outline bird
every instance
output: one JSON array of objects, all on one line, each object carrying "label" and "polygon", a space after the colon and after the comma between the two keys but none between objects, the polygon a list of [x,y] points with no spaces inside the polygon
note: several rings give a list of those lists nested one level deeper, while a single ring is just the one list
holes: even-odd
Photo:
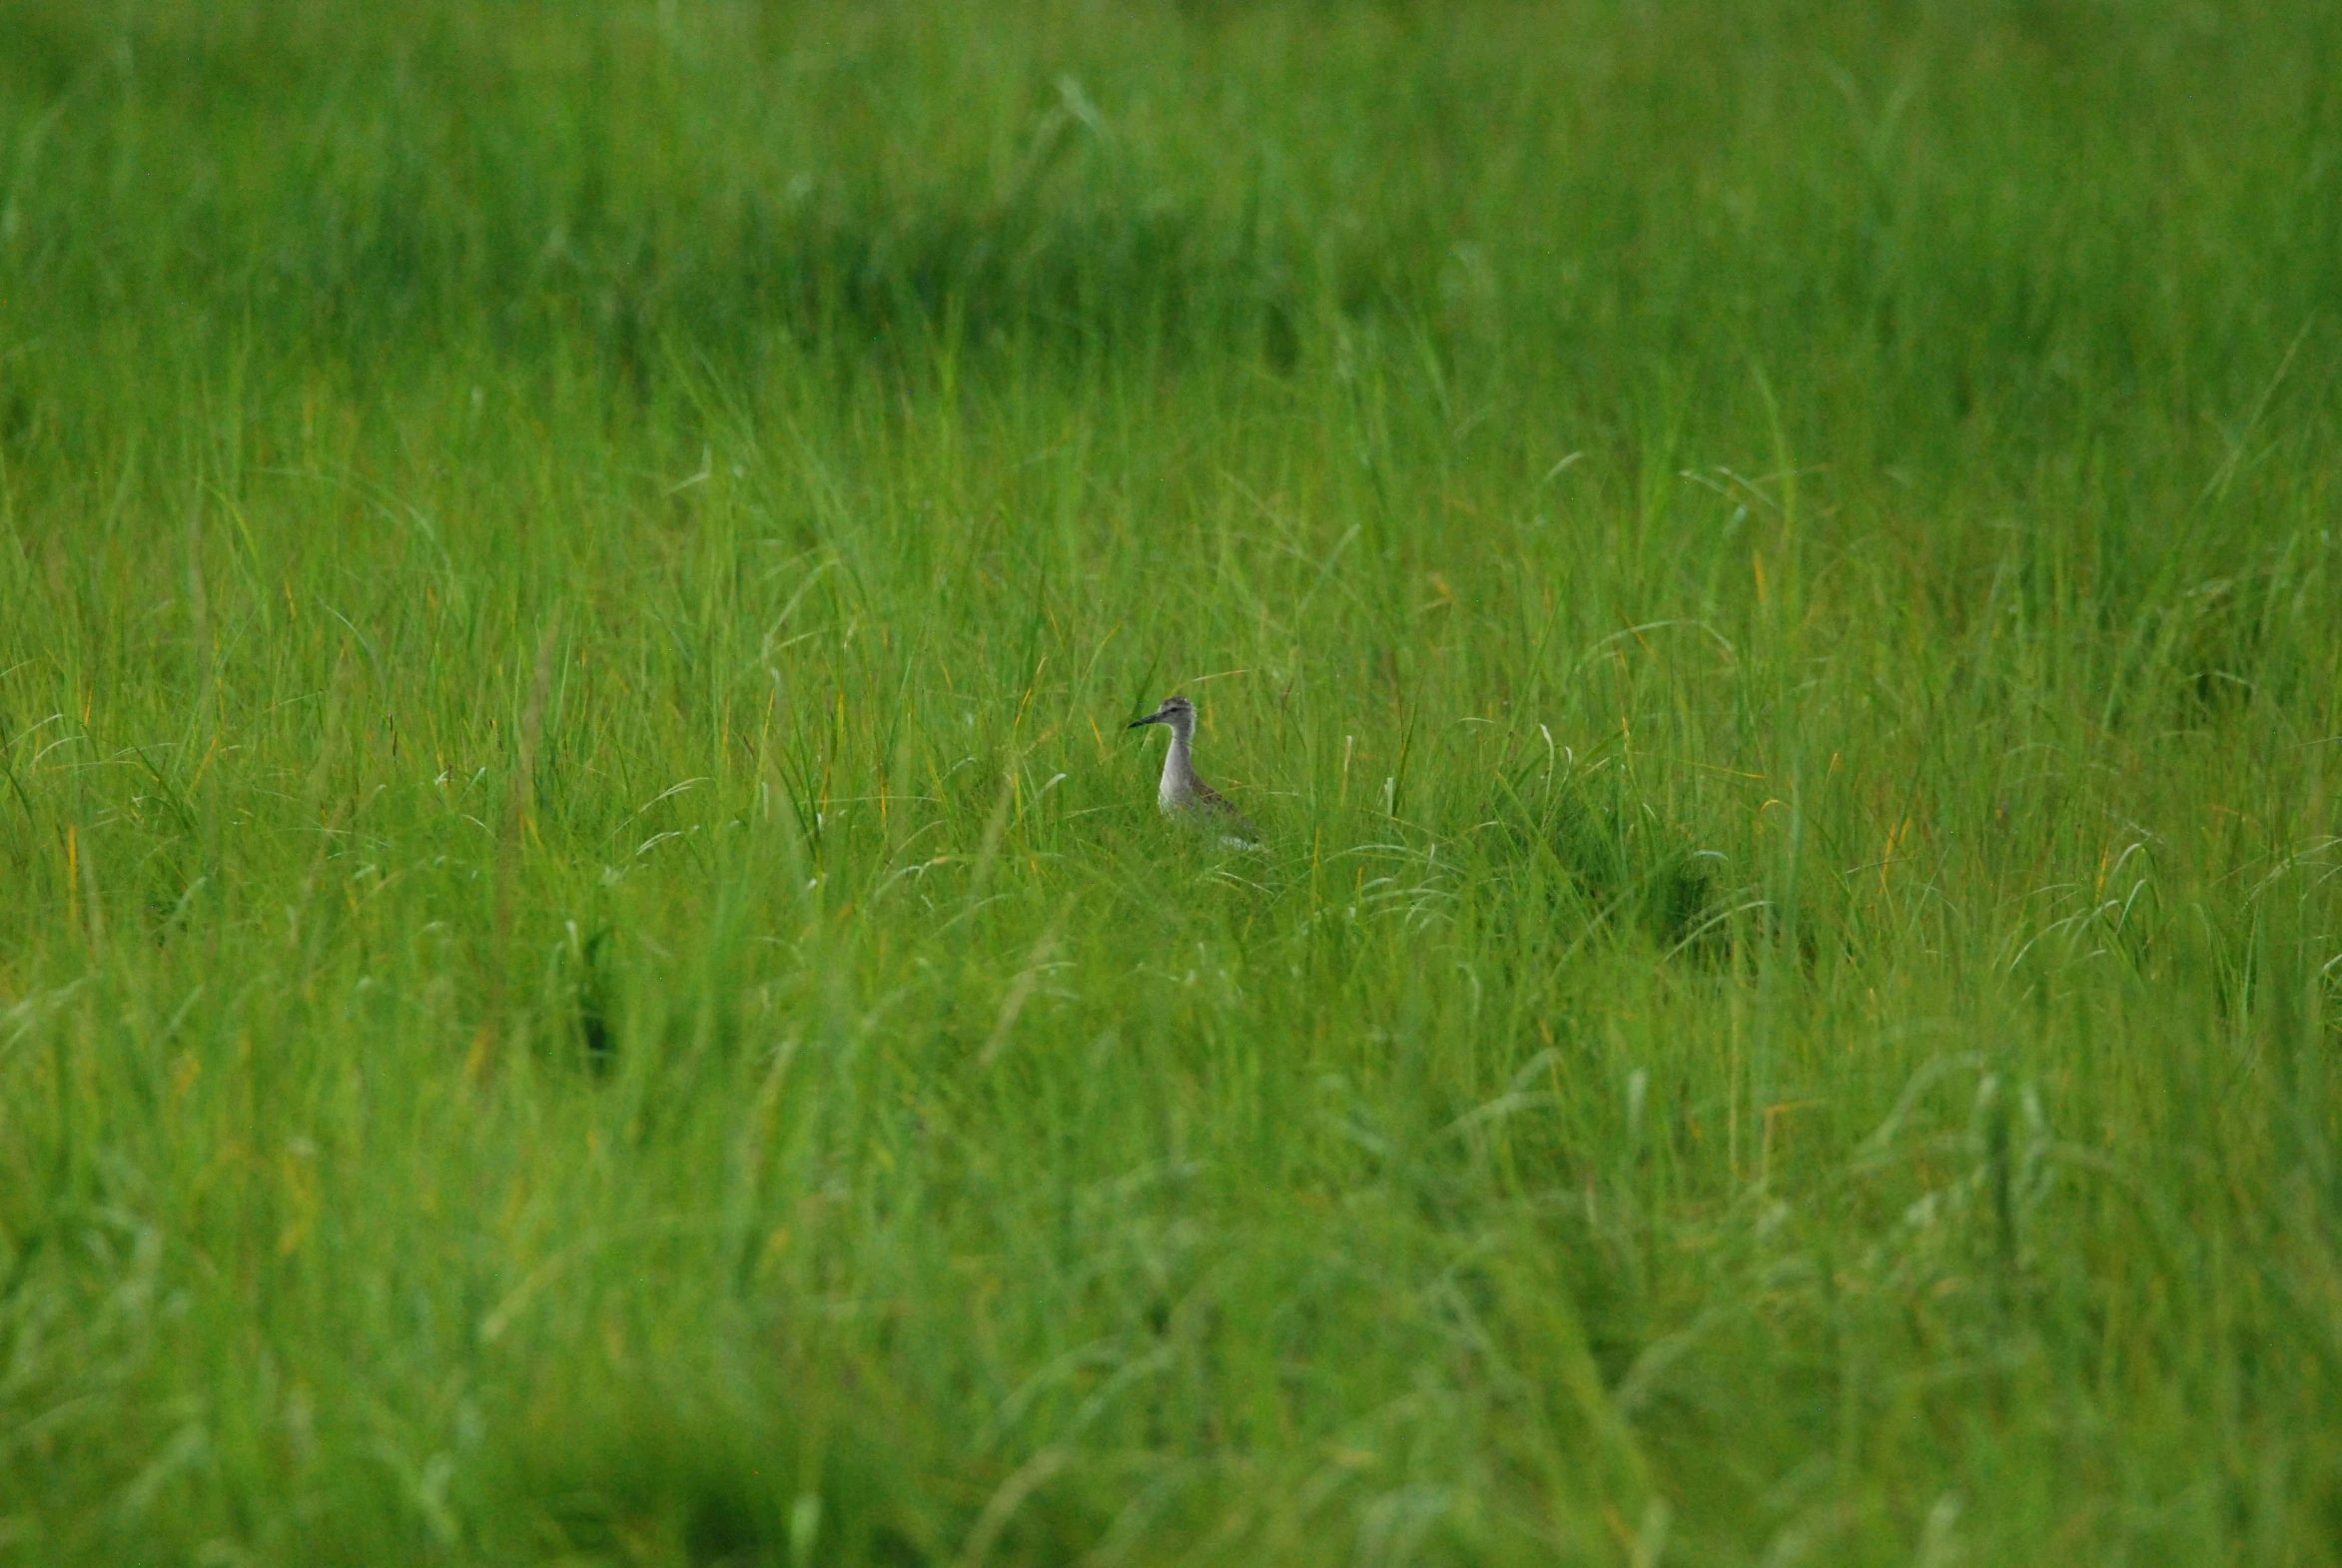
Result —
[{"label": "bird", "polygon": [[1189,752],[1195,723],[1195,707],[1185,695],[1172,694],[1156,712],[1127,725],[1130,730],[1158,724],[1171,728],[1172,738],[1166,759],[1158,794],[1159,809],[1168,817],[1180,818],[1218,830],[1223,846],[1242,849],[1257,848],[1258,831],[1245,816],[1195,774]]}]

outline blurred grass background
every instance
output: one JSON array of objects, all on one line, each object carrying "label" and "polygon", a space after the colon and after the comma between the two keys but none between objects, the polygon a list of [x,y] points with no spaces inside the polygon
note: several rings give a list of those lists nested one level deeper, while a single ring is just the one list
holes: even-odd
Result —
[{"label": "blurred grass background", "polygon": [[[2341,745],[2342,13],[2311,1],[1394,5],[0,3],[0,1563],[2330,1563],[2342,1555],[2342,892],[2333,789]],[[1176,688],[1201,705],[1200,766],[1267,830],[1262,853],[1221,857],[1155,819],[1160,738],[1119,727]]]}]

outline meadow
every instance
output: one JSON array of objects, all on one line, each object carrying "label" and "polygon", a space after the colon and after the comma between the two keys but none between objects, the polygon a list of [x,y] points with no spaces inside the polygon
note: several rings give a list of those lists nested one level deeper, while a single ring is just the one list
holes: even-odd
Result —
[{"label": "meadow", "polygon": [[[2342,1539],[2342,10],[2318,0],[1551,0],[1432,4],[647,0],[0,1],[0,1565],[1729,1565],[2337,1564]],[[1199,705],[1198,765],[1264,832],[1238,853],[1158,817],[1162,732],[1122,728],[1175,690]]]}]

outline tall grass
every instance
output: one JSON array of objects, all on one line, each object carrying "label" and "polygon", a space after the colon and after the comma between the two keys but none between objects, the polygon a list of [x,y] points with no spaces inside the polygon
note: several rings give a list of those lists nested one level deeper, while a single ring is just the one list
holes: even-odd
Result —
[{"label": "tall grass", "polygon": [[[2335,15],[2319,4],[1181,6],[3,4],[0,24],[0,1560],[9,1563],[2334,1563],[2342,1536],[2342,897],[2334,789],[2342,748],[2342,119]],[[1156,737],[1121,727],[1174,688],[1202,707],[1199,763],[1266,831],[1259,853],[1221,854],[1155,818]]]}]

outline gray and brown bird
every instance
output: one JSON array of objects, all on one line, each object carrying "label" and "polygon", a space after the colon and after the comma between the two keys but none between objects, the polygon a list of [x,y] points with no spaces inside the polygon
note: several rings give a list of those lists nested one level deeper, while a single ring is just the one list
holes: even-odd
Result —
[{"label": "gray and brown bird", "polygon": [[1158,806],[1165,815],[1216,831],[1226,846],[1247,849],[1257,847],[1258,831],[1248,819],[1196,774],[1191,763],[1191,746],[1195,723],[1195,707],[1187,697],[1175,694],[1167,698],[1157,711],[1128,725],[1132,729],[1159,724],[1170,728],[1171,737],[1159,787]]}]

